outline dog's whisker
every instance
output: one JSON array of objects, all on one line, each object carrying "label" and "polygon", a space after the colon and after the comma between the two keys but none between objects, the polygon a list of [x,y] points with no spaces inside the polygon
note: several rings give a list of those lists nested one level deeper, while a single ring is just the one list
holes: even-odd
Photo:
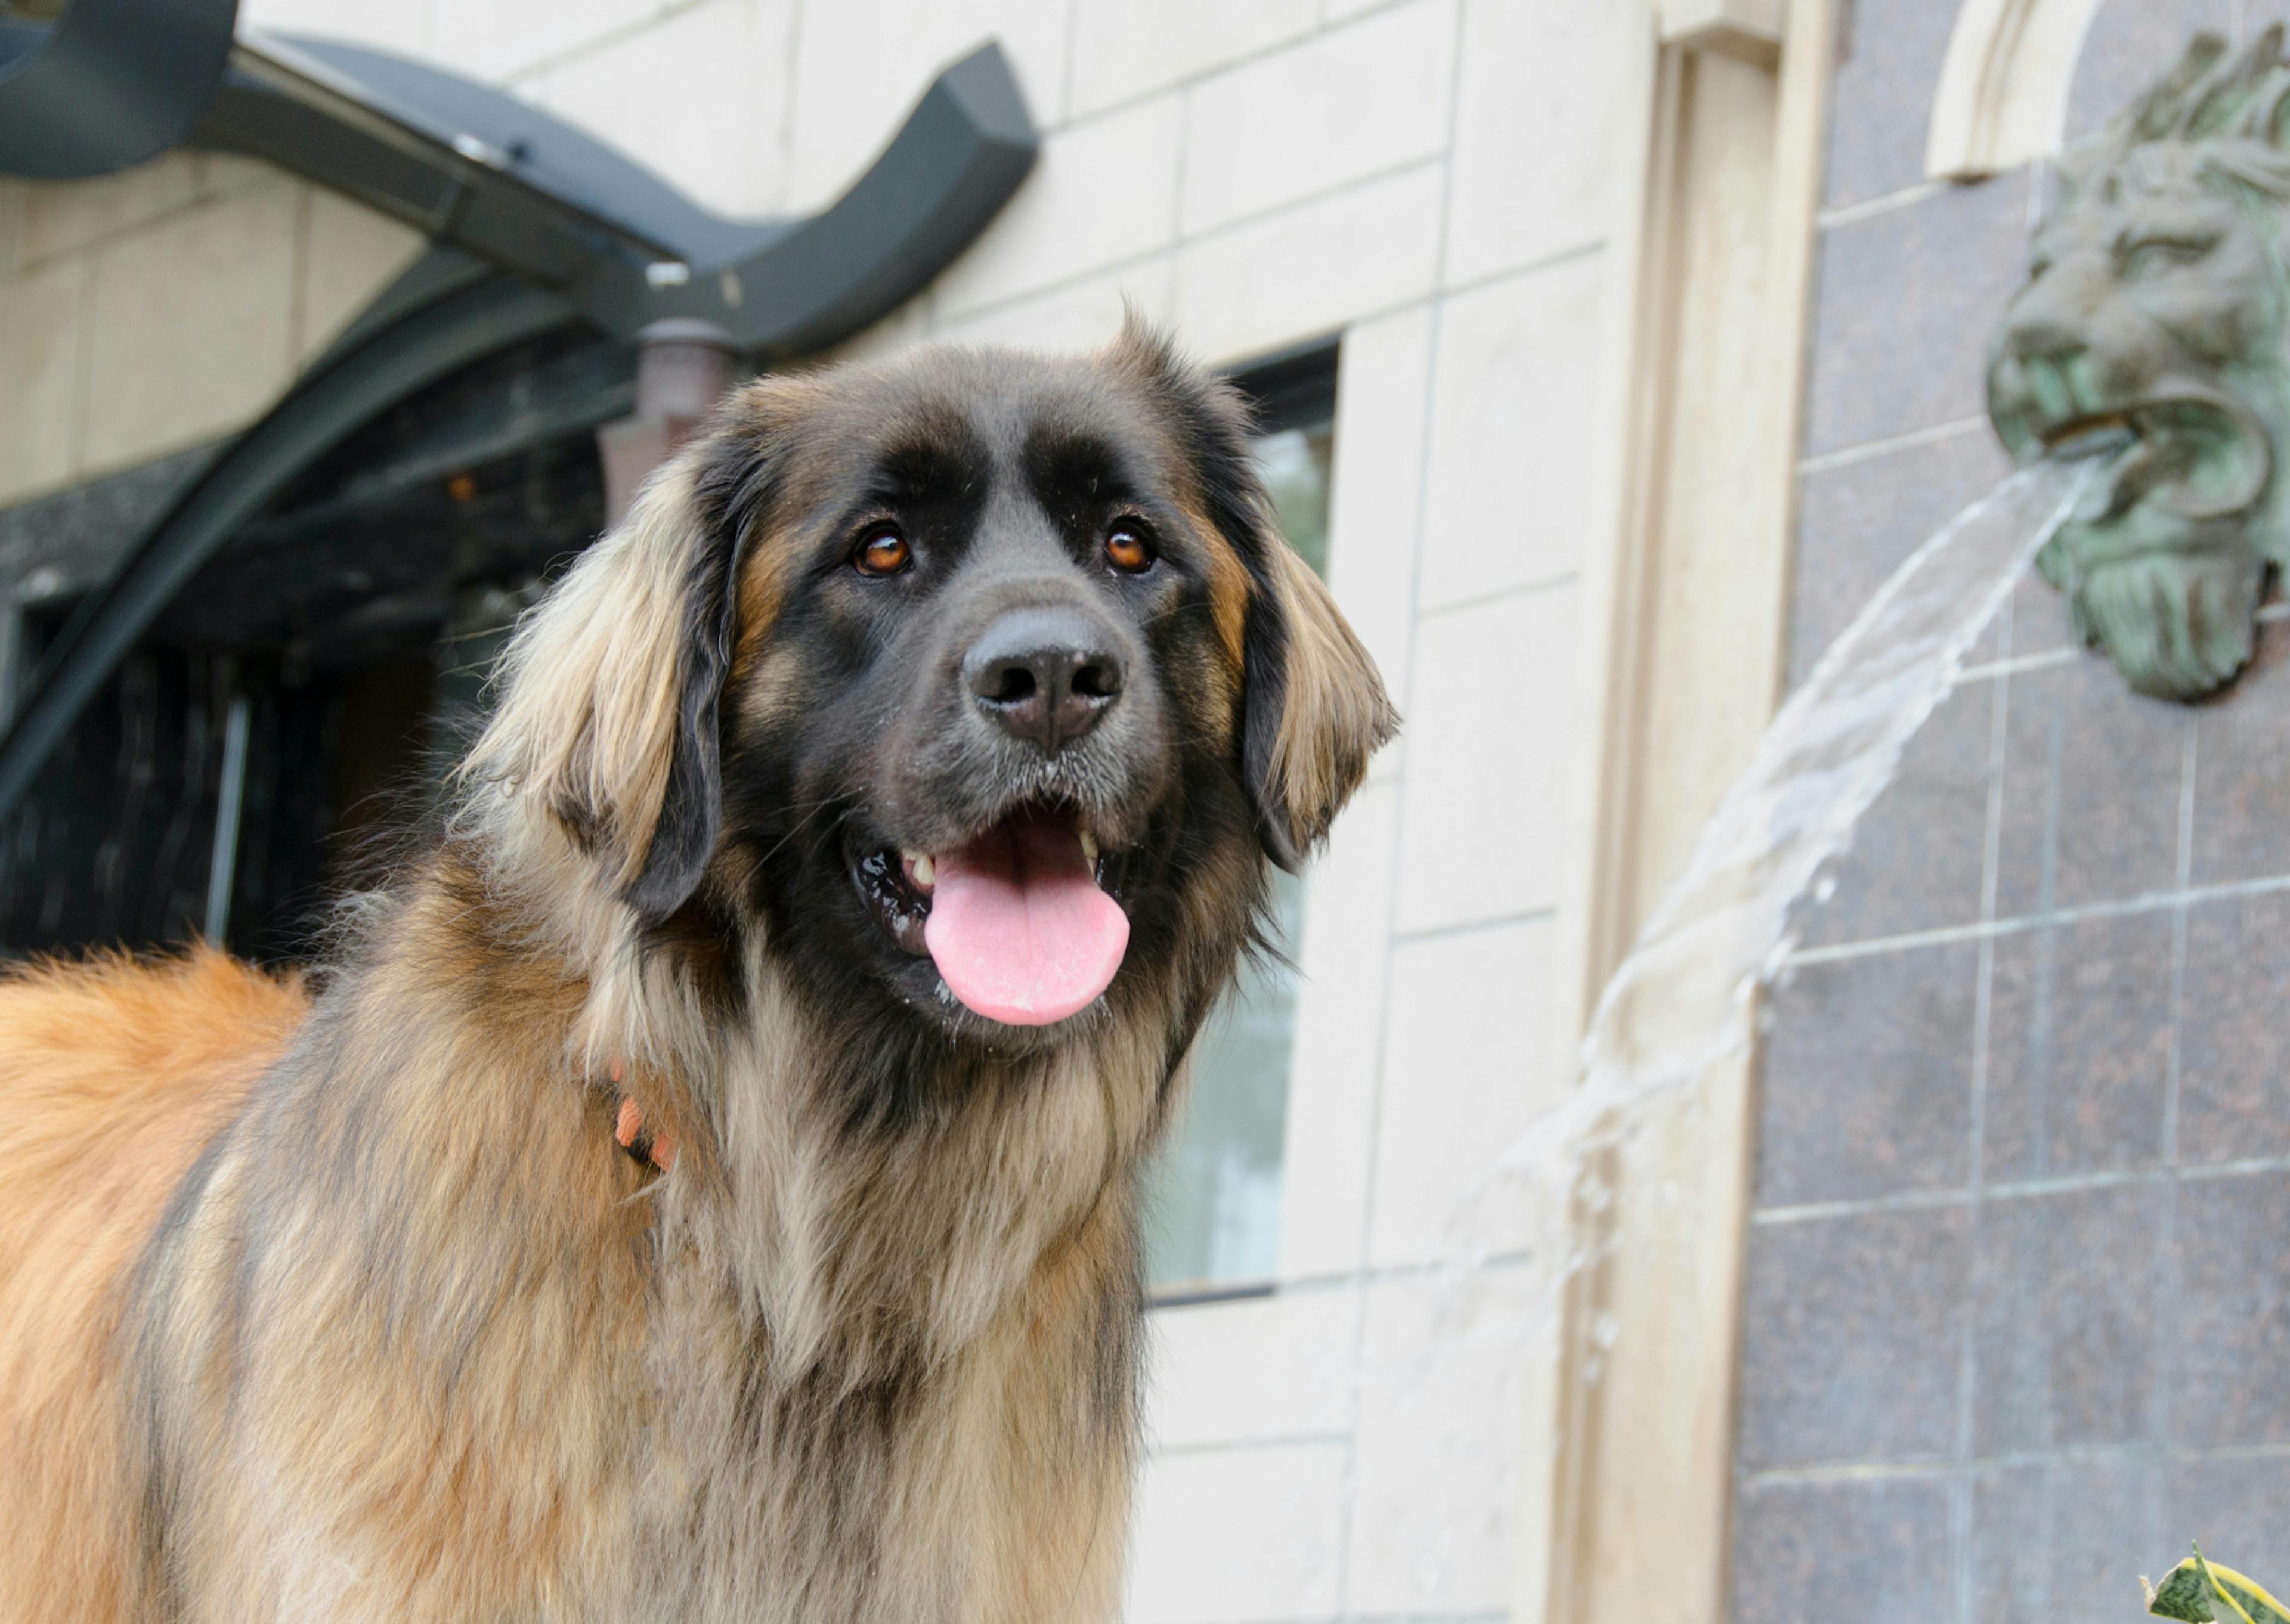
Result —
[{"label": "dog's whisker", "polygon": [[[819,812],[837,804],[844,797],[837,796],[813,804],[783,836],[756,860],[759,867],[768,862],[801,834]],[[837,820],[837,827],[850,815],[847,812]]]}]

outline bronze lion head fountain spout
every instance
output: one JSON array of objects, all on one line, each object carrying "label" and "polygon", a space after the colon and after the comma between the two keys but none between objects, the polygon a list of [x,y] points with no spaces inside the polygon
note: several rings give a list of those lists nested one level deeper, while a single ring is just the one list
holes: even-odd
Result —
[{"label": "bronze lion head fountain spout", "polygon": [[2012,302],[1990,357],[1990,414],[2006,447],[2024,464],[2102,428],[2129,429],[2137,438],[2038,556],[2042,573],[2066,596],[2078,631],[2110,656],[2134,688],[2164,698],[2195,700],[2228,684],[2253,654],[2257,612],[2270,572],[2290,562],[2290,483],[2275,478],[2277,451],[2290,423],[2290,70],[2278,25],[2237,59],[2216,36],[2198,36],[2176,65],[2087,148],[2062,161],[2059,198],[2036,231],[2030,278]]}]

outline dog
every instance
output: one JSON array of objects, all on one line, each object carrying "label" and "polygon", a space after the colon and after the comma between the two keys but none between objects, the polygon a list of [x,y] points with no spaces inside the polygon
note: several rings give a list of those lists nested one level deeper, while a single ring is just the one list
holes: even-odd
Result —
[{"label": "dog", "polygon": [[436,844],[353,909],[331,966],[305,981],[259,972],[212,951],[20,968],[0,986],[11,1171],[0,1186],[0,1620],[8,1624],[709,1620],[801,1624],[1075,1624],[1116,1617],[1140,1421],[1139,1172],[1177,1108],[1186,1051],[1262,926],[1270,864],[1293,868],[1317,844],[1397,722],[1373,667],[1320,582],[1274,532],[1241,398],[1135,322],[1085,359],[946,348],[745,385],[520,623]]}]

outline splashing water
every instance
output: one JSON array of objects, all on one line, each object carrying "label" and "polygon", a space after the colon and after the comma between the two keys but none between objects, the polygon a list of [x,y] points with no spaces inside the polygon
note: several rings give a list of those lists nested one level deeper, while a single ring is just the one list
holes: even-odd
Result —
[{"label": "splashing water", "polygon": [[[1594,1386],[1625,1328],[1592,1290],[1570,1328],[1569,1295],[1624,1246],[1617,1202],[1627,1148],[1669,1108],[1692,1109],[1726,1064],[1750,1052],[1759,990],[1784,967],[1793,947],[1792,913],[1808,894],[1825,902],[1835,884],[1822,872],[1896,773],[1905,747],[1958,680],[1966,654],[2047,542],[2089,495],[2103,490],[2130,437],[2121,431],[2091,436],[2008,478],[1924,543],[1886,581],[1786,701],[1701,833],[1683,876],[1665,894],[1597,1002],[1580,1053],[1574,1088],[1467,1188],[1453,1212],[1429,1338],[1354,1368],[1354,1382],[1387,1385],[1405,1413],[1419,1404],[1445,1350],[1516,1348],[1520,1340],[1578,1339],[1575,1381]],[[1553,1223],[1541,1303],[1504,1309],[1502,1293],[1480,1290],[1485,1266],[1520,1233],[1520,1220],[1537,1211]],[[1435,1591],[1445,1583],[1452,1553],[1444,1545],[1424,1554],[1423,1585]],[[1685,1194],[1665,1187],[1654,1193],[1665,1205]]]},{"label": "splashing water", "polygon": [[1957,683],[1966,653],[2049,540],[2127,443],[2117,436],[2071,458],[2053,458],[2014,475],[1933,536],[1902,565],[1830,648],[1774,717],[1751,761],[1702,828],[1684,876],[1668,891],[1597,1001],[1581,1052],[1581,1086],[1566,1104],[1577,1143],[1608,1134],[1651,1096],[1686,1086],[1714,1063],[1748,1048],[1755,990],[1779,970],[1794,943],[1790,913],[1895,774],[1906,745]]},{"label": "splashing water", "polygon": [[[1490,1202],[1533,1188],[1571,1188],[1579,1207],[1597,1208],[1611,1196],[1592,1170],[1597,1155],[1625,1141],[1661,1099],[1685,1096],[1716,1064],[1747,1053],[1754,1036],[1755,995],[1783,965],[1794,944],[1790,914],[1894,775],[1906,745],[1958,679],[1966,655],[2047,542],[2130,444],[2119,433],[2095,437],[2014,475],[1929,539],[1885,583],[1775,716],[1750,764],[1702,828],[1683,876],[1667,892],[1597,1001],[1580,1054],[1577,1087],[1525,1132],[1468,1194],[1457,1218],[1462,1269],[1486,1259]],[[1589,1262],[1579,1236],[1563,1274],[1573,1275]]]}]

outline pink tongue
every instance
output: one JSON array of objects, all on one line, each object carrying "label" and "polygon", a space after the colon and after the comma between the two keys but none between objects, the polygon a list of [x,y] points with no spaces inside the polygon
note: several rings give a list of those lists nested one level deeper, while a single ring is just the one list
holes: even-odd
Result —
[{"label": "pink tongue", "polygon": [[1069,823],[1040,820],[1002,824],[966,847],[939,853],[924,940],[949,988],[964,1004],[981,1015],[1012,1025],[1048,1025],[1085,1009],[1107,988],[1123,960],[1130,924],[1120,906],[1096,885],[1076,831]]}]

